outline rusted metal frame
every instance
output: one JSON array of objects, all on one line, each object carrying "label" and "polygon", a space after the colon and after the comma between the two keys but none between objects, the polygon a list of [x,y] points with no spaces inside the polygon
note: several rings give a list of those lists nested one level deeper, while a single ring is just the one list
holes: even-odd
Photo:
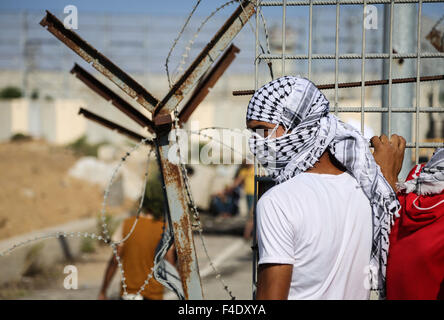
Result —
[{"label": "rusted metal frame", "polygon": [[162,174],[165,198],[167,199],[169,215],[174,233],[174,240],[178,261],[178,269],[181,279],[185,299],[195,300],[199,300],[203,299],[203,294],[196,252],[195,249],[191,218],[189,212],[189,206],[180,167],[169,160],[170,149],[169,138],[172,123],[164,125],[164,128],[157,127],[157,136],[155,140],[157,155]]},{"label": "rusted metal frame", "polygon": [[209,89],[213,87],[229,66],[235,58],[236,54],[240,52],[240,49],[233,44],[225,51],[223,55],[217,63],[197,86],[192,95],[185,106],[181,110],[179,114],[179,119],[181,123],[185,123],[189,118],[194,111],[198,106],[205,98],[209,94]]},{"label": "rusted metal frame", "polygon": [[152,133],[154,133],[153,127],[154,123],[144,115],[132,106],[117,94],[106,86],[93,76],[80,66],[76,63],[71,70],[72,75],[73,74],[87,86],[92,90],[102,97],[107,101],[111,101],[112,104],[134,121],[142,127],[146,128]]},{"label": "rusted metal frame", "polygon": [[212,64],[225,49],[234,37],[241,29],[254,12],[254,5],[249,1],[243,1],[242,5],[238,7],[221,29],[217,33],[156,108],[153,117],[156,128],[156,139],[158,156],[162,174],[174,235],[174,239],[179,262],[179,268],[183,289],[186,299],[202,299],[203,295],[201,282],[195,249],[187,198],[181,170],[179,166],[172,163],[168,159],[170,148],[168,137],[172,126],[172,121],[170,114],[177,106],[200,78],[205,74]]},{"label": "rusted metal frame", "polygon": [[221,28],[218,31],[211,41],[206,46],[181,77],[174,85],[165,97],[156,108],[154,112],[155,116],[161,112],[165,114],[173,111],[177,105],[181,102],[184,97],[204,74],[209,69],[211,65],[225,49],[232,40],[242,28],[255,11],[254,3],[248,0],[243,1]]},{"label": "rusted metal frame", "polygon": [[254,6],[250,1],[244,0],[242,5],[238,7],[233,14],[187,70],[162,101],[156,108],[154,120],[157,137],[155,141],[164,184],[165,195],[168,203],[168,209],[174,232],[176,249],[179,259],[179,270],[186,299],[202,299],[203,295],[192,231],[188,204],[184,190],[183,179],[180,168],[168,160],[170,149],[168,137],[171,130],[171,119],[169,114],[180,102],[188,91],[194,86],[196,81],[203,75],[240,30],[254,12]]},{"label": "rusted metal frame", "polygon": [[[135,141],[139,142],[144,139],[147,138],[143,136],[125,128],[115,123],[100,116],[85,109],[81,108],[80,107],[78,114],[83,116],[88,119],[114,131],[114,130],[123,135]],[[153,144],[150,140],[145,143],[149,144]]]},{"label": "rusted metal frame", "polygon": [[[426,76],[420,77],[419,81],[422,82],[435,81],[444,80],[444,75],[437,75],[433,76]],[[392,79],[392,84],[397,84],[406,83],[417,82],[417,78],[415,76],[410,78],[404,78]],[[365,86],[370,86],[385,85],[389,84],[389,80],[377,80],[365,81]],[[347,83],[339,83],[337,88],[344,88],[361,87],[362,83],[360,82],[349,82]],[[255,90],[237,90],[232,92],[233,96],[250,95],[254,94]],[[334,89],[336,84],[325,84],[323,85],[317,85],[317,89],[323,90]]]},{"label": "rusted metal frame", "polygon": [[65,28],[63,24],[57,17],[47,10],[46,15],[41,21],[40,24],[76,53],[83,59],[108,78],[131,97],[135,99],[139,103],[149,111],[153,111],[155,106],[158,104],[158,100],[153,96],[142,86],[101,53],[84,40],[73,31]]}]

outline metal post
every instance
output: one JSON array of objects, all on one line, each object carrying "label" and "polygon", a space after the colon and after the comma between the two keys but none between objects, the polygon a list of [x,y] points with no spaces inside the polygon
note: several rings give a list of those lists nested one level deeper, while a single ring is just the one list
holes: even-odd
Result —
[{"label": "metal post", "polygon": [[311,80],[312,66],[312,44],[313,16],[313,0],[310,0],[309,3],[309,38],[308,57],[308,79]]},{"label": "metal post", "polygon": [[286,75],[285,68],[285,61],[286,41],[286,11],[287,1],[285,0],[283,0],[283,4],[282,9],[283,7],[282,18],[282,69],[281,76],[285,76]]},{"label": "metal post", "polygon": [[361,132],[364,136],[364,121],[365,115],[364,111],[365,103],[365,59],[366,43],[365,14],[367,3],[366,5],[366,0],[364,0],[363,7],[363,11],[362,32],[362,44],[361,50],[362,54],[361,65]]},{"label": "metal post", "polygon": [[[256,210],[257,198],[256,198],[254,202],[253,211],[253,219],[252,246],[253,250],[252,251],[253,260],[252,267],[252,297],[254,301],[256,297],[257,285],[257,270],[258,256],[256,234]],[[259,81],[259,24],[259,16],[261,15],[261,11],[260,0],[256,0],[256,19],[255,42],[255,57],[254,61],[255,69],[255,78],[254,87],[256,91],[258,89]],[[258,166],[256,159],[254,159],[254,196],[257,197],[257,188]]]},{"label": "metal post", "polygon": [[203,295],[193,236],[190,218],[185,192],[181,170],[178,165],[171,163],[168,158],[170,148],[168,138],[170,124],[166,130],[158,132],[156,142],[156,149],[162,174],[165,198],[167,198],[169,214],[171,220],[174,233],[174,239],[178,260],[179,273],[181,277],[182,285],[185,299],[199,300],[203,299]]},{"label": "metal post", "polygon": [[[401,54],[414,52],[416,48],[416,4],[397,4],[396,6],[390,5],[394,10],[392,18],[389,5],[385,5],[384,12],[384,52],[388,53],[391,48]],[[394,106],[399,108],[412,107],[414,95],[414,83],[398,84],[394,86],[389,85],[390,89],[385,87],[382,91],[382,103],[383,107],[389,107],[389,111]],[[412,141],[412,114],[408,113],[403,114],[399,113],[389,114],[382,113],[382,133],[389,136],[394,133],[402,136],[408,141]],[[415,72],[415,63],[414,59],[400,59],[392,62],[385,60],[383,66],[384,78],[401,77],[411,77]],[[399,178],[402,182],[404,180],[413,165],[411,149],[406,149],[403,165]],[[392,74],[389,74],[390,68],[392,69]],[[391,90],[391,97],[387,94]],[[392,38],[390,35],[392,28]],[[389,41],[392,40],[392,45]]]}]

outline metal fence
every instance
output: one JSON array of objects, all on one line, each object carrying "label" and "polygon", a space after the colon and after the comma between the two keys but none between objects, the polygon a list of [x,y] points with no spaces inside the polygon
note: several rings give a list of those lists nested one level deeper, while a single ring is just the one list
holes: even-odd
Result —
[{"label": "metal fence", "polygon": [[[360,115],[361,132],[363,132],[366,114],[379,113],[382,119],[381,132],[388,135],[395,133],[404,136],[407,141],[407,149],[402,171],[400,177],[405,176],[412,166],[414,162],[418,163],[420,159],[420,149],[444,147],[443,135],[435,137],[434,141],[420,142],[420,113],[438,113],[443,120],[444,108],[437,105],[421,106],[421,84],[427,76],[444,74],[444,53],[437,50],[422,50],[425,40],[423,26],[423,4],[430,3],[442,5],[438,8],[444,8],[444,1],[431,0],[313,0],[285,1],[256,1],[257,8],[256,17],[255,87],[255,91],[271,78],[265,80],[261,74],[261,66],[265,62],[273,62],[273,67],[280,66],[280,74],[275,73],[272,77],[278,77],[289,73],[286,67],[290,62],[298,61],[308,68],[304,74],[307,78],[313,81],[313,61],[334,61],[334,84],[326,87],[334,90],[330,111],[337,115],[341,113],[354,113]],[[288,10],[293,7],[304,7],[308,12],[308,52],[295,54],[287,51]],[[314,7],[329,7],[331,11],[329,17],[335,16],[334,45],[334,53],[313,53]],[[339,106],[339,93],[342,87],[348,87],[339,83],[340,62],[347,62],[360,60],[360,81],[352,85],[360,90],[360,107]],[[345,6],[356,6],[360,15],[361,31],[361,45],[353,52],[341,53],[339,49],[341,36],[341,13]],[[261,53],[262,29],[267,16],[266,7],[274,7],[282,12],[281,48],[278,53]],[[382,73],[380,79],[385,80],[375,85],[385,85],[381,89],[381,106],[366,106],[366,88],[372,83],[366,77],[366,67],[369,62],[376,59],[382,62]],[[367,38],[370,6],[379,5],[376,12],[383,11],[382,53],[367,52]],[[260,195],[271,183],[263,177],[264,171],[255,164],[256,181],[256,194]],[[257,261],[253,265],[253,296],[255,291]],[[434,67],[422,68],[426,60],[434,61]],[[408,82],[398,84],[397,79],[409,77]],[[265,17],[261,22],[261,16]]]},{"label": "metal fence", "polygon": [[[414,156],[417,164],[419,160],[419,148],[434,148],[444,146],[443,142],[420,142],[419,131],[419,117],[421,113],[444,113],[444,108],[439,106],[427,107],[420,105],[421,95],[421,78],[422,61],[426,59],[439,59],[437,73],[444,73],[443,59],[444,53],[436,50],[429,52],[421,51],[422,17],[422,11],[423,3],[444,3],[443,1],[433,0],[416,1],[410,0],[317,0],[285,1],[257,1],[256,33],[255,86],[256,90],[260,85],[259,66],[262,61],[273,61],[275,65],[280,60],[280,75],[286,75],[286,65],[292,60],[306,61],[308,69],[306,75],[308,79],[313,80],[312,64],[314,60],[334,61],[334,96],[331,111],[335,113],[360,113],[362,132],[364,128],[364,121],[366,113],[382,113],[382,132],[389,135],[395,133],[405,136],[408,141],[407,148],[414,149]],[[317,6],[335,7],[335,54],[323,53],[313,53],[313,9]],[[339,63],[342,59],[346,61],[358,59],[361,65],[360,80],[360,106],[351,108],[339,106],[338,92],[340,88],[339,77]],[[289,54],[286,49],[287,21],[287,13],[290,7],[302,7],[308,7],[308,52],[304,54]],[[361,7],[361,48],[355,48],[358,53],[339,53],[340,25],[340,17],[341,9],[345,6],[356,6]],[[260,19],[264,7],[278,7],[282,12],[281,52],[277,54],[264,54],[260,52],[260,34],[262,25]],[[383,78],[388,80],[388,85],[382,89],[382,106],[371,107],[365,106],[366,81],[366,64],[373,59],[383,60]],[[383,34],[384,40],[383,53],[373,53],[366,52],[366,40],[368,16],[368,5],[383,5],[384,16]],[[401,78],[411,76],[413,83],[393,86],[395,78]],[[413,135],[411,128],[411,114],[415,115]],[[412,163],[404,163],[409,167]],[[397,46],[393,47],[396,40]],[[415,101],[412,106],[411,100]]]}]

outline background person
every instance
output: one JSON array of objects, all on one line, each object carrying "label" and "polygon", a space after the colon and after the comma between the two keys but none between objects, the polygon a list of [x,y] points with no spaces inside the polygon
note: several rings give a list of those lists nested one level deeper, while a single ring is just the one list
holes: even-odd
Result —
[{"label": "background person", "polygon": [[[164,288],[161,284],[152,277],[139,296],[137,294],[140,288],[144,283],[154,264],[154,258],[156,249],[161,239],[164,226],[162,219],[163,215],[163,194],[160,179],[151,179],[148,183],[142,210],[137,223],[133,231],[129,237],[116,248],[121,261],[127,287],[128,298],[123,296],[123,288],[121,287],[120,294],[122,299],[153,300],[162,300]],[[118,267],[117,259],[113,255],[109,261],[106,269],[101,290],[98,299],[107,299],[107,290]],[[136,215],[125,219],[114,233],[112,239],[113,242],[118,242],[125,238],[130,232],[136,219]],[[166,254],[164,258],[174,266],[176,265],[176,256],[174,244]]]}]

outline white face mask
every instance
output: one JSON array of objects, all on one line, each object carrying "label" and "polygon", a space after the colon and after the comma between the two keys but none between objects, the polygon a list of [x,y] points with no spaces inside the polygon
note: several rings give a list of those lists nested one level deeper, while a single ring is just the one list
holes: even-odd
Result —
[{"label": "white face mask", "polygon": [[268,136],[264,137],[256,132],[252,132],[252,135],[249,140],[249,146],[251,151],[255,156],[258,162],[268,171],[269,175],[275,178],[279,176],[281,172],[291,160],[297,155],[299,151],[303,149],[308,145],[312,144],[313,139],[315,139],[317,130],[303,130],[299,132],[295,129],[289,133],[287,128],[284,135],[277,137],[273,137],[279,125],[277,125]]}]

